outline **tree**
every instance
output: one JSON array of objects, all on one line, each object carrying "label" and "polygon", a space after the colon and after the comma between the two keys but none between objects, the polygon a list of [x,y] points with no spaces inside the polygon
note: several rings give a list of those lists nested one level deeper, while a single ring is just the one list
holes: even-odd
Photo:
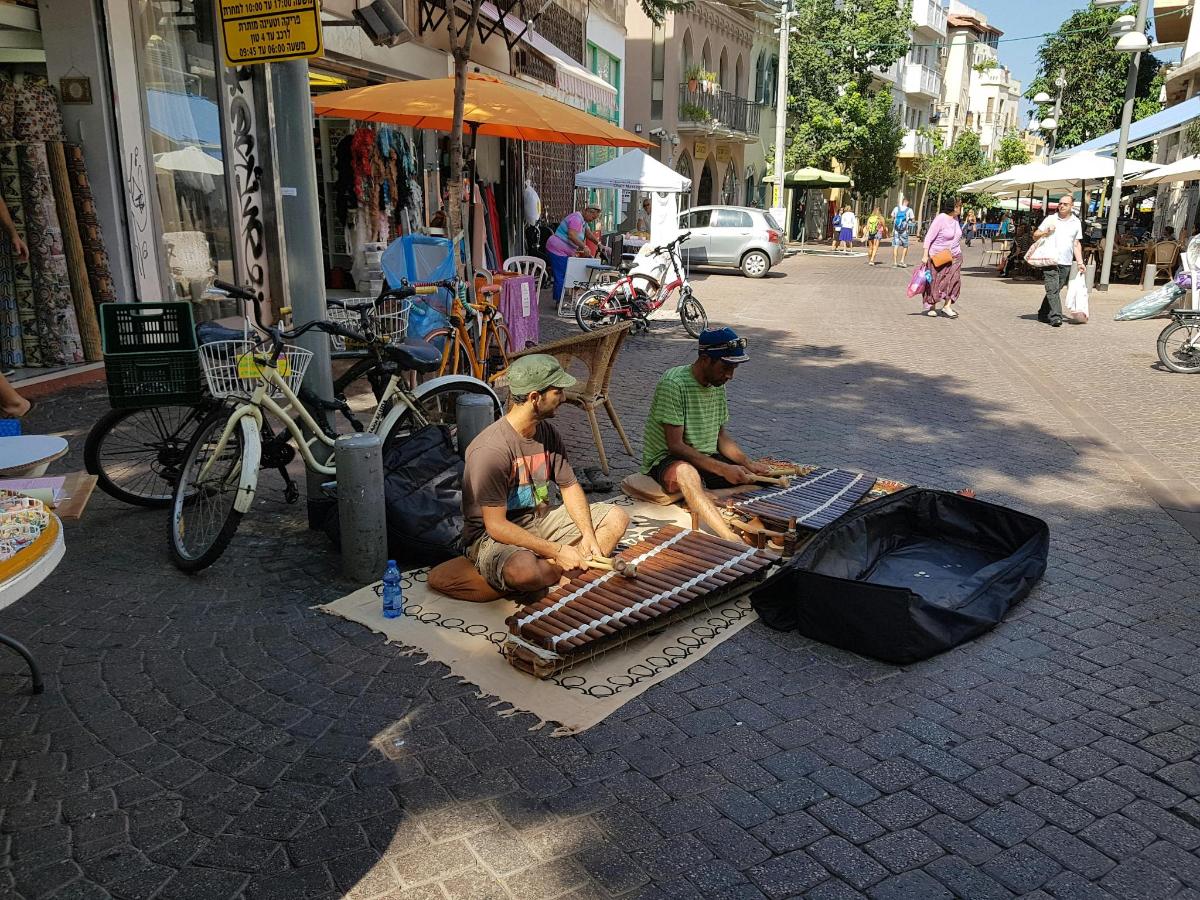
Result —
[{"label": "tree", "polygon": [[872,71],[890,66],[908,52],[912,0],[796,0],[792,48],[789,54],[788,143],[785,157],[789,166],[813,165],[827,169],[835,159],[843,163],[855,180],[856,191],[865,197],[885,194],[897,178],[895,157],[903,138],[903,127],[892,111],[890,89],[877,83]]},{"label": "tree", "polygon": [[[1054,82],[1061,71],[1066,81],[1058,127],[1056,150],[1072,147],[1112,131],[1119,126],[1128,73],[1129,54],[1117,50],[1108,29],[1117,17],[1126,12],[1120,8],[1101,8],[1088,6],[1067,18],[1055,33],[1047,37],[1038,52],[1040,74],[1029,85],[1025,96],[1030,99],[1042,90],[1055,99],[1058,89]],[[1143,53],[1137,81],[1135,120],[1159,110],[1158,91],[1161,64],[1152,54]],[[1052,115],[1053,102],[1038,106],[1038,118]]]},{"label": "tree", "polygon": [[1030,157],[1028,150],[1018,131],[1010,130],[1004,134],[999,143],[995,153],[996,171],[1005,171],[1019,165],[1028,164]]},{"label": "tree", "polygon": [[994,168],[981,148],[978,132],[963,130],[950,147],[938,146],[934,153],[921,159],[917,166],[917,178],[927,183],[925,198],[932,196],[938,204],[942,197],[956,194],[963,185],[992,174]]},{"label": "tree", "polygon": [[[479,20],[482,0],[469,0],[469,7],[455,5],[447,1],[451,11],[445,18],[450,51],[453,62],[455,82],[453,120],[449,138],[451,192],[448,212],[450,235],[459,235],[463,229],[461,203],[454,186],[463,184],[463,142],[467,72],[475,37],[479,31]],[[668,13],[687,9],[692,6],[692,0],[637,0],[643,11],[654,24],[660,24]],[[519,18],[530,26],[550,4],[551,0],[545,0],[531,13],[527,8]]]}]

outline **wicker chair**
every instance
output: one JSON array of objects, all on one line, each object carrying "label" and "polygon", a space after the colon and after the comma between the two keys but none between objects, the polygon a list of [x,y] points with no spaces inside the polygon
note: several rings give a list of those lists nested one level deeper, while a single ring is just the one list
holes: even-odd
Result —
[{"label": "wicker chair", "polygon": [[1181,252],[1181,246],[1177,241],[1164,240],[1156,243],[1150,252],[1147,266],[1154,269],[1153,283],[1157,284],[1160,277],[1165,281],[1170,281],[1173,276],[1175,266],[1179,259]]},{"label": "wicker chair", "polygon": [[573,361],[578,359],[587,369],[587,377],[574,387],[566,389],[566,402],[584,410],[589,420],[602,471],[607,475],[609,467],[596,412],[599,407],[604,408],[628,454],[633,458],[634,452],[609,396],[609,387],[616,359],[632,324],[626,322],[598,329],[592,332],[557,340],[532,347],[513,355],[511,359],[530,354],[548,354],[554,356],[567,371]]}]

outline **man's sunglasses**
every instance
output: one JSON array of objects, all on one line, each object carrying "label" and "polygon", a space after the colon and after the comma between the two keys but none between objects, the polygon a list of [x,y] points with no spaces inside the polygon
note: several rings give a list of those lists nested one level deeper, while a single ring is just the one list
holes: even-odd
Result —
[{"label": "man's sunglasses", "polygon": [[704,352],[731,350],[745,350],[748,345],[747,338],[739,338],[722,344],[712,345],[703,345],[700,349]]}]

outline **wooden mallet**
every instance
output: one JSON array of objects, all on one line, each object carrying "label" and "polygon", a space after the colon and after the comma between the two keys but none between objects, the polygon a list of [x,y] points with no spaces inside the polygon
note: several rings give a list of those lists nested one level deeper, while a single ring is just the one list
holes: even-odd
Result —
[{"label": "wooden mallet", "polygon": [[637,578],[637,563],[618,558],[614,559],[602,557],[597,557],[593,556],[588,561],[589,565],[601,569],[611,571],[628,578]]}]

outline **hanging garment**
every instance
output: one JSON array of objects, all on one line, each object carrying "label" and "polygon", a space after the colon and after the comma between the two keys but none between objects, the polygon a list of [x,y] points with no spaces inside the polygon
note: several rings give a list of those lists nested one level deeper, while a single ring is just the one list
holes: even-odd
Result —
[{"label": "hanging garment", "polygon": [[71,179],[71,192],[75,207],[77,222],[84,253],[93,301],[97,304],[117,301],[109,260],[105,247],[86,167],[82,148],[76,144],[64,144],[67,166]]},{"label": "hanging garment", "polygon": [[18,158],[26,231],[25,241],[29,247],[32,291],[28,296],[33,309],[22,305],[18,296],[18,310],[22,323],[24,345],[29,365],[58,366],[84,362],[84,354],[72,297],[62,234],[51,182],[45,143],[20,144]]},{"label": "hanging garment", "polygon": [[503,258],[500,223],[494,186],[489,184],[485,189],[484,193],[487,206],[489,225],[489,236],[494,258],[492,265],[493,270],[498,268],[500,262]]},{"label": "hanging garment", "polygon": [[[0,314],[0,352],[6,365],[23,366],[27,364],[23,339],[22,310],[28,310],[28,317],[32,320],[33,302],[30,263],[17,260],[8,241],[5,237],[0,244],[0,253],[7,275],[0,300],[3,304]],[[19,170],[19,144],[12,142],[0,143],[0,191],[19,235],[25,239],[25,221]]]},{"label": "hanging garment", "polygon": [[517,278],[504,278],[501,284],[500,307],[501,313],[508,327],[511,346],[505,349],[510,353],[514,353],[539,342],[539,322],[538,295],[535,279],[531,276],[522,276]]},{"label": "hanging garment", "polygon": [[358,205],[356,193],[353,157],[353,135],[347,135],[338,142],[335,153],[336,165],[335,198],[335,214],[339,224],[346,225],[350,211],[356,209]]}]

